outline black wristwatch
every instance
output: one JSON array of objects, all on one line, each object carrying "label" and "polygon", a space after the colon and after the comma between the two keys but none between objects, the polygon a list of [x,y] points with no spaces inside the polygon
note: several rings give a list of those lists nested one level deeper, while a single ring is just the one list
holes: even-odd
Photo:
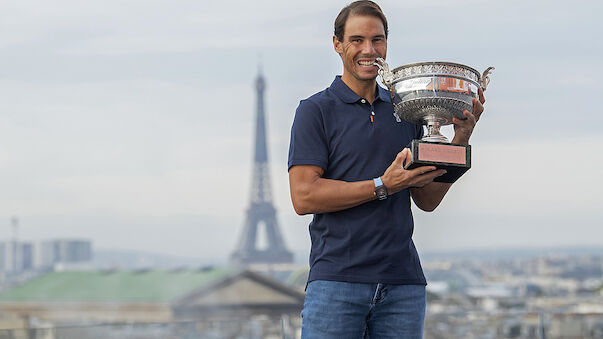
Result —
[{"label": "black wristwatch", "polygon": [[373,179],[375,187],[374,192],[377,197],[379,200],[383,200],[387,199],[387,190],[382,181],[381,176],[377,178]]}]

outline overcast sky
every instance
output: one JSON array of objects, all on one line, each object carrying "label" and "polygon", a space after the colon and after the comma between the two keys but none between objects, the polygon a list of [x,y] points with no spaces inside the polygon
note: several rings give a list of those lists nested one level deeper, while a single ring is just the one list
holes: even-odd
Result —
[{"label": "overcast sky", "polygon": [[[309,247],[308,218],[296,216],[290,204],[286,166],[290,127],[298,101],[328,86],[336,74],[341,74],[341,62],[332,47],[332,23],[345,1],[193,1],[175,0],[79,1],[3,0],[0,4],[0,238],[11,237],[10,216],[20,217],[20,238],[31,240],[59,237],[91,238],[96,248],[130,249],[209,259],[225,258],[233,249],[242,227],[249,194],[255,101],[253,84],[260,61],[267,81],[266,109],[274,202],[288,247],[300,253]],[[603,245],[602,177],[603,111],[600,105],[603,51],[601,39],[603,6],[601,1],[505,1],[441,0],[437,1],[380,1],[390,23],[388,61],[393,67],[412,62],[438,60],[460,62],[482,71],[489,66],[496,66],[487,95],[486,110],[471,140],[473,168],[454,185],[441,206],[433,213],[416,212],[415,240],[419,251],[524,246]]]}]

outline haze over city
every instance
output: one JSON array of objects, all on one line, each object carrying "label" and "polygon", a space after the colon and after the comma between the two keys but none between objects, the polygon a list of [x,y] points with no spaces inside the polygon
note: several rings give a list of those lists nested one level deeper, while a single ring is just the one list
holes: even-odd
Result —
[{"label": "haze over city", "polygon": [[[32,1],[2,1],[0,10],[0,238],[11,237],[10,217],[20,216],[20,238],[37,240],[58,237],[89,238],[96,248],[127,249],[223,261],[235,247],[248,205],[251,174],[255,104],[254,80],[260,68],[267,82],[266,107],[273,199],[288,248],[301,253],[309,247],[307,225],[311,218],[295,216],[289,197],[286,162],[291,124],[298,101],[328,86],[342,65],[331,44],[333,19],[347,1],[251,2],[140,1]],[[486,110],[472,137],[473,168],[456,184],[435,213],[415,212],[415,240],[419,251],[516,247],[603,246],[603,213],[601,209],[603,124],[599,99],[603,49],[599,35],[603,26],[596,16],[603,11],[600,1],[460,1],[379,1],[390,23],[388,62],[393,66],[419,61],[443,60],[464,63],[481,71],[490,66],[496,67],[486,94]]]}]

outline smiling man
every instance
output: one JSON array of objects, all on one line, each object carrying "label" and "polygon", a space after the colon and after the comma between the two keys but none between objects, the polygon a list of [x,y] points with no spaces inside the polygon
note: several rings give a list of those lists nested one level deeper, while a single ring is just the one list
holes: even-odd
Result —
[{"label": "smiling man", "polygon": [[[406,146],[412,139],[422,138],[422,127],[396,119],[389,93],[377,85],[375,58],[386,58],[388,30],[387,21],[379,6],[371,1],[356,1],[341,10],[335,21],[333,44],[343,63],[343,75],[335,78],[330,87],[300,102],[292,128],[288,162],[291,195],[294,208],[298,214],[315,214],[309,227],[312,244],[306,298],[303,311],[302,338],[422,338],[425,312],[425,279],[412,238],[414,226],[411,208],[411,198],[421,210],[433,211],[442,200],[451,185],[432,181],[446,171],[427,166],[405,171],[402,164],[411,158]],[[483,95],[480,91],[480,101],[474,100],[473,114],[465,110],[465,120],[454,119],[455,136],[452,143],[467,144],[483,108]]]}]

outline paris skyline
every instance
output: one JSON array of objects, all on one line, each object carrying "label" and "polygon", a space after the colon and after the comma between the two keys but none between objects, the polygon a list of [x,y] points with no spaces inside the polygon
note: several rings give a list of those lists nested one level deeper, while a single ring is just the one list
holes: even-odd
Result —
[{"label": "paris skyline", "polygon": [[[332,22],[345,1],[333,3],[314,1],[283,3],[273,1],[206,3],[183,1],[167,3],[135,0],[84,3],[62,0],[57,3],[7,1],[0,4],[0,63],[0,183],[0,239],[11,237],[10,217],[19,216],[22,238],[91,237],[96,247],[141,250],[175,255],[226,258],[235,247],[249,202],[255,103],[254,82],[260,62],[267,82],[266,98],[269,162],[277,217],[288,248],[299,253],[308,247],[307,217],[294,214],[289,197],[286,160],[290,126],[298,101],[328,86],[342,65],[332,48]],[[417,2],[379,1],[390,22],[388,62],[393,65],[429,60],[462,62],[481,71],[490,66],[496,66],[486,97],[486,111],[473,136],[473,168],[458,182],[435,213],[415,212],[415,239],[419,250],[568,245],[603,245],[601,198],[603,180],[600,175],[603,115],[595,100],[603,70],[598,66],[603,52],[597,33],[603,28],[596,16],[603,4],[582,0],[570,3],[462,0]]]}]

